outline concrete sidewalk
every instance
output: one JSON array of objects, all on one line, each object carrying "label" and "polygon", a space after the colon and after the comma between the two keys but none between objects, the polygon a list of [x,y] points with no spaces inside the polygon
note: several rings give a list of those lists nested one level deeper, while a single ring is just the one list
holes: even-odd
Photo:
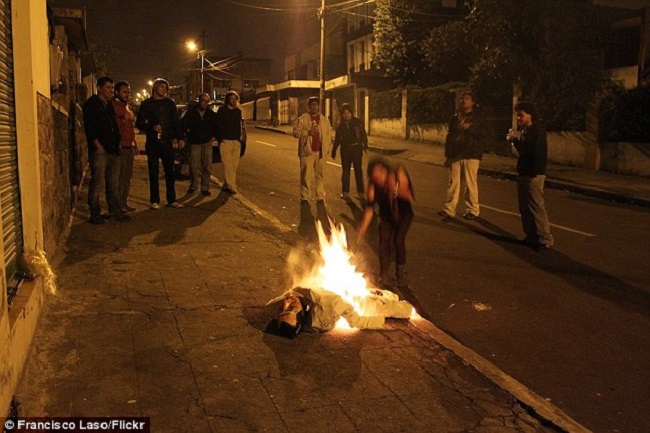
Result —
[{"label": "concrete sidewalk", "polygon": [[[593,171],[580,168],[556,164],[547,164],[547,171],[546,188],[560,189],[605,200],[641,206],[650,207],[650,178],[620,175],[603,171]],[[370,150],[396,158],[407,159],[435,165],[444,166],[444,146],[403,140],[370,136],[369,141]],[[516,159],[512,157],[490,154],[485,154],[478,174],[500,177],[515,180],[516,176]],[[286,125],[276,128],[257,124],[256,128],[289,134],[292,128]]]},{"label": "concrete sidewalk", "polygon": [[[81,198],[65,247],[53,261],[58,278],[59,294],[48,299],[17,396],[20,416],[151,416],[153,432],[471,432],[552,432],[554,423],[569,431],[584,431],[578,424],[465,348],[422,319],[410,321],[390,321],[382,331],[337,330],[324,334],[302,334],[293,342],[264,332],[270,318],[263,306],[268,300],[289,288],[283,275],[287,255],[299,236],[281,230],[245,206],[245,198],[235,199],[224,193],[207,197],[196,195],[179,199],[187,205],[182,209],[148,210],[146,158],[137,156],[130,204],[138,208],[129,223],[110,221],[102,226],[89,225],[87,208]],[[177,191],[185,190],[187,182],[177,183]],[[554,422],[542,423],[537,412]],[[447,347],[463,355],[462,359]]]}]

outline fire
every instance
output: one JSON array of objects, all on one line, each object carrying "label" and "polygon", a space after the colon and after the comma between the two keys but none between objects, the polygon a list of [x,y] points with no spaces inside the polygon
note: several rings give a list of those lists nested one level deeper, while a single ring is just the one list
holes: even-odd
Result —
[{"label": "fire", "polygon": [[[353,263],[353,255],[348,249],[346,233],[342,225],[336,225],[330,220],[331,236],[327,236],[324,231],[320,220],[317,224],[317,230],[319,241],[319,250],[315,265],[305,268],[306,264],[304,260],[298,257],[290,258],[291,273],[294,278],[293,287],[319,288],[338,295],[350,305],[359,316],[374,316],[378,314],[382,315],[377,306],[376,298],[382,296],[374,286],[368,282],[362,273],[357,271],[356,267]],[[337,322],[335,327],[339,329],[351,328],[342,316]],[[399,303],[408,304],[402,301]],[[412,313],[416,313],[413,308]]]}]

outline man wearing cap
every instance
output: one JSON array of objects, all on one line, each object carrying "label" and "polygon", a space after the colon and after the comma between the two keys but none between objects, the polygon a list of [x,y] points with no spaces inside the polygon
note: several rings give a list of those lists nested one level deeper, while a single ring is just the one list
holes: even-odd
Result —
[{"label": "man wearing cap", "polygon": [[176,200],[174,166],[174,149],[181,149],[185,145],[175,102],[168,97],[169,85],[165,79],[156,79],[152,88],[152,96],[141,103],[135,127],[146,133],[146,150],[148,163],[151,209],[158,210],[160,206],[159,181],[159,162],[161,159],[165,175],[167,207],[176,208],[184,207]]},{"label": "man wearing cap", "polygon": [[331,131],[331,125],[327,117],[321,114],[319,97],[309,97],[308,102],[308,112],[300,116],[294,125],[293,136],[298,139],[298,153],[300,160],[300,192],[301,204],[308,204],[316,198],[318,204],[324,204],[325,195],[324,172],[326,161],[326,155],[330,155],[332,142]]}]

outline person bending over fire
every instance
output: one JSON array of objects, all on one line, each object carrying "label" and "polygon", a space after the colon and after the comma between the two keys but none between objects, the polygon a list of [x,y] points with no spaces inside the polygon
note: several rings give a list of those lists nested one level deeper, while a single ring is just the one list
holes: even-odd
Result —
[{"label": "person bending over fire", "polygon": [[406,258],[406,249],[405,240],[414,215],[411,203],[414,198],[414,191],[408,173],[404,167],[400,165],[393,167],[383,158],[378,157],[370,160],[367,170],[368,177],[367,200],[362,221],[358,229],[358,242],[362,239],[373,217],[375,204],[379,206],[379,251],[380,273],[379,287],[384,287],[388,284],[391,254],[391,247],[395,248],[396,274],[397,288],[408,288],[405,270]]}]

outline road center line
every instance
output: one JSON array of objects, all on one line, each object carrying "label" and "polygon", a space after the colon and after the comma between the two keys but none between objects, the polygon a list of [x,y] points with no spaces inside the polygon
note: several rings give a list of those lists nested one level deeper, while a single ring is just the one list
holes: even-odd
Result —
[{"label": "road center line", "polygon": [[272,147],[277,147],[277,145],[269,143],[262,141],[256,140],[257,144],[258,143]]},{"label": "road center line", "polygon": [[[582,235],[588,237],[597,237],[597,235],[592,233],[585,232],[557,224],[549,223],[550,226],[566,231]],[[482,204],[481,203],[480,207],[492,210],[498,212],[518,217],[520,218],[521,216],[520,214],[513,212],[507,211]]]}]

